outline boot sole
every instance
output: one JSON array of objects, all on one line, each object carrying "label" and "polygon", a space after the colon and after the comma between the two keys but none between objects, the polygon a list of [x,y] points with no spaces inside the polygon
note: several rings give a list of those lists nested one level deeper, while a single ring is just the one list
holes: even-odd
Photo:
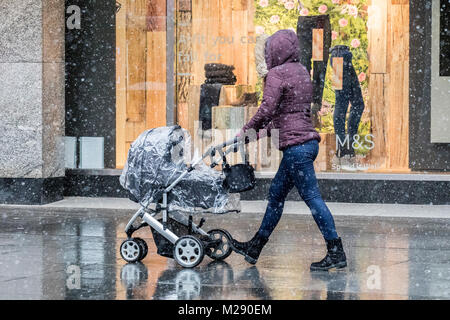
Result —
[{"label": "boot sole", "polygon": [[334,268],[339,269],[341,269],[347,267],[347,262],[339,262],[341,263],[334,264],[328,267],[310,267],[310,271],[327,271]]},{"label": "boot sole", "polygon": [[244,256],[246,261],[251,264],[253,265],[256,264],[259,257],[257,258],[256,259],[248,255],[246,251],[241,251],[243,250],[238,249],[233,245],[232,241],[230,241],[230,245],[233,251]]},{"label": "boot sole", "polygon": [[255,259],[249,256],[244,252],[235,248],[235,247],[231,245],[232,248],[234,252],[235,252],[244,256],[245,257],[245,261],[246,261],[251,264],[253,265],[256,264],[257,260],[258,259]]},{"label": "boot sole", "polygon": [[245,255],[245,260],[249,263],[253,265],[256,264],[257,260],[258,259],[255,259],[247,255]]},{"label": "boot sole", "polygon": [[230,245],[233,251],[244,256],[246,256],[246,253],[245,252],[238,249],[232,245],[232,242],[230,242]]}]

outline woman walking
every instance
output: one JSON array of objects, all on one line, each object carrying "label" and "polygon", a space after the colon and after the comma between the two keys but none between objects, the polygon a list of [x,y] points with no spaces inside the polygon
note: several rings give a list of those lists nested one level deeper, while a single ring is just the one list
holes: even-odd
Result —
[{"label": "woman walking", "polygon": [[328,270],[332,268],[344,268],[347,264],[341,240],[338,236],[332,215],[322,198],[318,186],[314,170],[313,162],[317,156],[319,147],[320,137],[312,125],[311,118],[312,85],[309,73],[305,67],[299,63],[299,41],[295,32],[288,30],[280,30],[270,37],[260,38],[255,47],[255,53],[258,74],[264,78],[264,89],[263,100],[257,113],[242,129],[240,136],[248,135],[253,130],[257,132],[262,129],[279,129],[279,148],[284,154],[278,170],[270,186],[267,208],[259,230],[251,240],[247,242],[232,241],[233,249],[244,256],[249,263],[255,264],[264,246],[281,218],[286,197],[294,186],[310,209],[327,245],[327,254],[322,260],[311,264],[310,270]]}]

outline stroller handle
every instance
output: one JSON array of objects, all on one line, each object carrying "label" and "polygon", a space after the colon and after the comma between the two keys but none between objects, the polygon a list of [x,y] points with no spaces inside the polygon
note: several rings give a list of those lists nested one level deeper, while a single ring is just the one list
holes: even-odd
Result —
[{"label": "stroller handle", "polygon": [[[236,152],[235,149],[244,143],[244,139],[240,137],[236,137],[223,143],[216,146],[211,147],[202,155],[203,156],[192,163],[187,170],[182,173],[173,183],[164,190],[164,194],[170,192],[175,185],[191,171],[202,161],[209,156],[214,164],[218,164],[214,159],[217,151],[222,157],[222,159],[228,154],[233,151]],[[223,149],[229,147],[224,151]]]},{"label": "stroller handle", "polygon": [[211,159],[211,167],[213,167],[220,163],[215,159],[216,153],[220,153],[219,154],[224,164],[226,161],[226,156],[232,152],[236,152],[241,151],[242,159],[247,161],[247,156],[245,155],[244,146],[245,140],[241,137],[236,136],[232,139],[226,141],[218,145],[210,147],[205,153],[202,158],[203,159],[209,156]]},{"label": "stroller handle", "polygon": [[[204,156],[206,157],[217,151],[218,152],[222,155],[223,154],[227,154],[235,150],[237,151],[237,148],[245,141],[240,137],[236,137],[234,138],[224,142],[223,143],[212,147],[208,150],[205,152]],[[227,148],[226,151],[222,149]]]},{"label": "stroller handle", "polygon": [[235,144],[239,145],[239,143],[243,142],[242,138],[238,137],[233,138],[215,147],[224,148],[228,146],[235,145]]},{"label": "stroller handle", "polygon": [[[221,156],[226,155],[231,152],[244,142],[244,140],[240,137],[236,137],[234,138],[229,140],[215,146],[211,146],[202,156],[202,157],[193,163],[192,162],[191,167],[194,167],[204,159],[208,157],[215,157],[217,151]],[[228,148],[228,149],[224,151],[223,148]]]}]

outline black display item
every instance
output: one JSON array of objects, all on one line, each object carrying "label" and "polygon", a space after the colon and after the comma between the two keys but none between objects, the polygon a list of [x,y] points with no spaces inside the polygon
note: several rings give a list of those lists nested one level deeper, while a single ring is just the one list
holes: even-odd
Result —
[{"label": "black display item", "polygon": [[219,102],[221,89],[223,84],[219,83],[209,84],[206,83],[201,85],[200,90],[200,95],[199,116],[199,120],[201,123],[201,130],[207,130],[211,129],[212,125],[212,106],[218,106]]},{"label": "black display item", "polygon": [[204,69],[206,72],[215,71],[231,71],[235,69],[236,68],[232,65],[228,65],[219,63],[209,63],[204,65]]},{"label": "black display item", "polygon": [[[300,44],[300,63],[306,67],[309,73],[313,64],[313,73],[312,77],[313,87],[313,104],[319,106],[318,111],[319,111],[322,104],[323,91],[324,89],[326,72],[329,56],[329,50],[331,46],[331,27],[329,15],[318,15],[314,16],[299,16],[297,26],[297,33]],[[323,29],[323,61],[312,61],[313,49],[313,29]]]},{"label": "black display item", "polygon": [[[338,157],[342,157],[346,155],[355,156],[355,151],[353,147],[354,137],[358,132],[358,129],[365,106],[358,78],[352,62],[352,54],[348,46],[342,45],[337,45],[331,49],[331,66],[333,66],[333,59],[338,57],[343,59],[343,65],[342,90],[335,90],[336,99],[335,100],[335,106],[333,118],[334,128],[336,135],[342,142],[346,141],[346,137],[348,134],[348,145],[342,146],[338,143],[336,147],[336,154]],[[351,104],[347,126],[347,131],[345,125],[347,112],[349,108],[349,104]]]}]

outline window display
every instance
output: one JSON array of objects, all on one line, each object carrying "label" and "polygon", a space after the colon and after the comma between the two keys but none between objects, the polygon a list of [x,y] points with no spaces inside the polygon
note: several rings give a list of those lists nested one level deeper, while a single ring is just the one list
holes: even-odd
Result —
[{"label": "window display", "polygon": [[[313,87],[313,102],[310,110],[314,125],[321,138],[319,154],[315,162],[317,171],[409,172],[408,155],[408,116],[409,64],[408,49],[409,1],[325,0],[231,0],[180,0],[176,1],[174,62],[166,47],[167,35],[167,23],[166,1],[133,1],[117,0],[121,7],[116,17],[117,61],[117,165],[123,165],[130,142],[146,129],[166,124],[166,96],[174,94],[176,103],[176,123],[190,131],[198,155],[210,145],[234,136],[256,113],[262,98],[265,70],[264,64],[257,63],[265,58],[264,48],[258,50],[268,37],[279,30],[288,29],[296,33],[300,43],[299,61],[309,70]],[[250,160],[258,171],[276,172],[281,156],[273,135],[249,144]],[[166,73],[172,62],[176,68],[173,79]],[[174,83],[174,92],[170,91],[169,83]]]},{"label": "window display", "polygon": [[[354,69],[352,61],[353,56],[348,46],[338,45],[331,49],[331,67],[335,58],[342,58],[342,76],[338,77],[342,79],[342,88],[339,89],[335,88],[335,101],[333,121],[336,138],[337,148],[335,161],[340,165],[342,160],[350,161],[347,165],[351,165],[354,161],[355,155],[355,139],[357,136],[362,114],[364,110],[364,103],[358,78]],[[351,106],[349,112],[348,120],[346,125],[347,112],[349,108],[349,103]]]}]

